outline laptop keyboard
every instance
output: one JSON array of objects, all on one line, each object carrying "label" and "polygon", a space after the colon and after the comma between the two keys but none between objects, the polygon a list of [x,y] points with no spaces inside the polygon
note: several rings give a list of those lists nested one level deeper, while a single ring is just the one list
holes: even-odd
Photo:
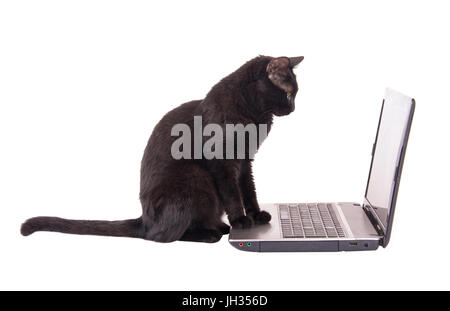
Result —
[{"label": "laptop keyboard", "polygon": [[312,203],[308,204],[278,204],[282,233],[284,238],[330,238],[345,237],[345,234],[342,228],[331,204],[323,203]]}]

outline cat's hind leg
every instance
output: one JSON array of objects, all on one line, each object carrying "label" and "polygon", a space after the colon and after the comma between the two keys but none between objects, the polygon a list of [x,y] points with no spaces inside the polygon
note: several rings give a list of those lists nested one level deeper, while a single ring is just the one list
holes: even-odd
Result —
[{"label": "cat's hind leg", "polygon": [[202,242],[211,243],[217,242],[221,239],[222,235],[223,234],[219,231],[214,229],[198,228],[189,228],[180,239],[182,241]]},{"label": "cat's hind leg", "polygon": [[218,226],[218,230],[224,235],[229,234],[230,230],[230,226],[223,222],[221,222]]},{"label": "cat's hind leg", "polygon": [[192,164],[179,163],[176,167],[173,167],[165,172],[165,176],[159,180],[158,184],[152,187],[148,193],[141,196],[141,201],[143,208],[144,238],[150,240],[161,242],[171,242],[177,240],[207,242],[215,242],[221,239],[222,233],[217,227],[221,222],[221,218],[216,190],[212,179],[208,172],[196,165]]},{"label": "cat's hind leg", "polygon": [[144,230],[144,239],[164,243],[172,242],[180,239],[191,224],[193,211],[190,207],[172,200],[172,198],[163,198],[155,203],[149,203],[150,207],[146,213],[142,215]]},{"label": "cat's hind leg", "polygon": [[182,241],[188,241],[203,242],[212,243],[217,242],[221,239],[223,235],[229,234],[230,230],[230,226],[224,223],[225,222],[221,222],[215,226],[217,228],[201,228],[203,227],[195,228],[189,228],[180,239]]}]

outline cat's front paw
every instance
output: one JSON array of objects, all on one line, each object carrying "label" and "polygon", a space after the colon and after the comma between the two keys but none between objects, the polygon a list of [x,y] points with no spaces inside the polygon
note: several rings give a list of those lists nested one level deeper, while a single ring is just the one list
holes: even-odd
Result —
[{"label": "cat's front paw", "polygon": [[245,229],[249,228],[253,226],[253,221],[250,217],[243,215],[232,221],[230,221],[231,226],[236,229]]},{"label": "cat's front paw", "polygon": [[271,219],[271,215],[268,212],[264,211],[256,211],[258,212],[253,212],[249,213],[249,215],[253,220],[256,224],[265,224],[269,223]]}]

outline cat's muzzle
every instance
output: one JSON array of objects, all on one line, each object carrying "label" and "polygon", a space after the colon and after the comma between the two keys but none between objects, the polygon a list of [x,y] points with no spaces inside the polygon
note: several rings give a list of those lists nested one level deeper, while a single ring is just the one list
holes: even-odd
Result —
[{"label": "cat's muzzle", "polygon": [[289,114],[295,110],[295,97],[292,93],[288,92],[287,95],[288,102],[290,110]]}]

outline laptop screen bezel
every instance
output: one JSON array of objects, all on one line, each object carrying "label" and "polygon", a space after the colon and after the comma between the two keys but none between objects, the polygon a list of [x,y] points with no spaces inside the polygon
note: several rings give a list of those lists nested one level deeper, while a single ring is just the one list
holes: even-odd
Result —
[{"label": "laptop screen bezel", "polygon": [[[391,189],[391,197],[388,206],[389,210],[385,225],[373,208],[367,197],[374,160],[376,152],[376,149],[380,127],[384,109],[386,102],[386,97],[383,101],[376,134],[375,142],[372,149],[372,156],[366,188],[363,205],[367,211],[371,214],[372,218],[376,221],[377,229],[383,236],[381,244],[384,248],[388,245],[390,238],[396,203],[399,187],[405,154],[415,108],[415,99],[407,97],[411,100],[410,110],[405,129],[403,135],[401,145],[401,150],[396,165],[397,172],[395,181],[393,181]],[[386,92],[396,92],[388,89]]]}]

